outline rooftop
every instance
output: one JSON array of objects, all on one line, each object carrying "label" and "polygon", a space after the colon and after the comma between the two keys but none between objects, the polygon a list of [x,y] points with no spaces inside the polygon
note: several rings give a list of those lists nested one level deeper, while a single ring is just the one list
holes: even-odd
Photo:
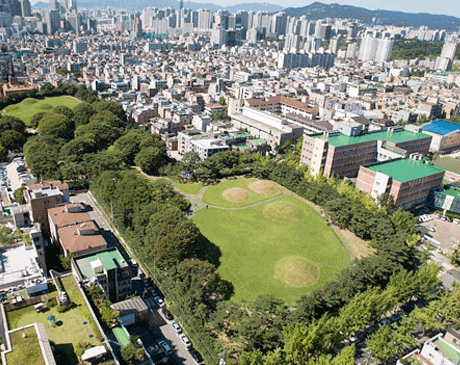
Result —
[{"label": "rooftop", "polygon": [[451,346],[441,339],[437,339],[439,340],[434,341],[434,343],[442,354],[442,355],[453,363],[455,364],[459,364],[460,362],[460,353],[455,349]]},{"label": "rooftop", "polygon": [[91,249],[107,247],[107,243],[101,234],[98,233],[98,228],[92,220],[78,225],[73,225],[58,229],[58,235],[62,246],[71,254],[73,254]]},{"label": "rooftop", "polygon": [[441,135],[445,135],[450,133],[456,131],[460,130],[460,124],[448,121],[442,120],[437,120],[439,121],[434,121],[423,127],[423,130]]},{"label": "rooftop", "polygon": [[444,172],[445,170],[431,164],[428,165],[421,161],[416,161],[409,158],[401,159],[366,167],[368,169],[375,172],[380,172],[393,178],[393,180],[398,182],[403,183],[440,173]]},{"label": "rooftop", "polygon": [[86,278],[96,276],[91,264],[95,261],[99,260],[106,271],[118,268],[127,267],[128,265],[120,253],[116,248],[111,250],[105,251],[95,254],[75,259],[75,262],[83,276]]},{"label": "rooftop", "polygon": [[43,273],[39,266],[37,261],[38,255],[35,249],[31,246],[26,246],[22,244],[17,244],[7,247],[3,247],[0,252],[0,287],[11,285],[24,282],[26,280],[38,279],[43,277]]},{"label": "rooftop", "polygon": [[340,147],[348,145],[380,140],[391,142],[396,144],[410,141],[415,140],[427,138],[431,138],[431,136],[423,133],[416,133],[404,130],[405,131],[394,132],[386,131],[366,134],[358,136],[349,136],[341,133],[341,134],[336,136],[326,137],[323,135],[318,135],[314,137],[318,138],[322,137],[328,139],[330,145],[336,147]]},{"label": "rooftop", "polygon": [[442,157],[435,160],[434,163],[435,165],[448,171],[450,171],[457,174],[460,174],[460,160],[453,157],[447,156],[446,157]]}]

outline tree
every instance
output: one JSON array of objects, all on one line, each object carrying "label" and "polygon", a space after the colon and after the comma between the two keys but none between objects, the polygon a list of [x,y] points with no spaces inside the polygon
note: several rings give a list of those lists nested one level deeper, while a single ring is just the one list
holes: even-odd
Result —
[{"label": "tree", "polygon": [[25,134],[26,127],[24,122],[20,119],[19,118],[7,115],[3,115],[5,116],[0,116],[0,133],[1,133],[8,130],[13,130],[23,135]]},{"label": "tree", "polygon": [[383,326],[374,333],[370,337],[367,341],[368,347],[376,359],[377,358],[380,362],[387,363],[391,359],[396,356],[399,350],[396,345],[393,333],[391,326]]},{"label": "tree", "polygon": [[25,188],[24,184],[23,186],[22,184],[21,188],[16,189],[13,194],[14,198],[14,201],[22,205],[27,203],[26,202],[23,192]]},{"label": "tree", "polygon": [[0,161],[2,161],[6,158],[8,154],[8,150],[2,145],[0,143]]},{"label": "tree", "polygon": [[38,127],[38,131],[39,135],[43,137],[56,138],[61,138],[65,140],[69,140],[73,138],[74,130],[74,125],[71,120],[61,114],[51,113],[47,115],[47,117],[42,119],[39,123]]},{"label": "tree", "polygon": [[183,260],[191,257],[195,249],[199,235],[199,231],[195,224],[190,220],[184,217],[181,211],[176,207],[166,207],[163,211],[155,213],[151,216],[150,221],[145,239],[145,244],[149,247],[151,256],[156,260],[156,264],[162,268],[169,268]]},{"label": "tree", "polygon": [[219,99],[219,104],[223,106],[226,105],[225,97],[221,96]]},{"label": "tree", "polygon": [[135,164],[143,170],[146,174],[153,175],[157,174],[159,169],[162,165],[166,157],[165,153],[162,149],[154,147],[148,147],[141,150],[136,156],[134,160]]},{"label": "tree", "polygon": [[331,200],[326,203],[324,207],[325,213],[329,216],[331,220],[341,228],[347,227],[351,219],[353,214],[352,209],[352,204],[350,200],[345,198],[336,198],[338,199]]},{"label": "tree", "polygon": [[131,336],[130,338],[130,342],[122,347],[121,346],[120,353],[120,354],[123,360],[129,364],[135,364],[135,363],[143,361],[145,358],[145,354],[143,349],[141,345],[137,343],[138,337],[139,336]]},{"label": "tree", "polygon": [[8,150],[17,150],[23,147],[24,143],[25,143],[26,139],[22,134],[14,130],[7,130],[2,133],[0,137],[0,144],[5,148]]},{"label": "tree", "polygon": [[89,123],[91,118],[96,112],[90,104],[83,102],[73,108],[74,119],[76,126],[80,125],[87,124]]},{"label": "tree", "polygon": [[47,139],[37,136],[30,138],[24,146],[24,151],[26,163],[33,175],[39,178],[50,179],[59,178],[59,168],[58,164],[59,158],[59,151],[64,141],[53,139]]},{"label": "tree", "polygon": [[30,126],[33,128],[37,128],[39,124],[39,123],[43,117],[47,114],[49,114],[46,112],[38,112],[32,116],[32,118],[30,122]]},{"label": "tree", "polygon": [[60,114],[66,116],[69,120],[73,120],[74,116],[74,113],[69,107],[61,105],[59,105],[54,107],[52,112],[58,114]]},{"label": "tree", "polygon": [[126,121],[126,114],[121,103],[116,102],[112,101],[101,100],[96,102],[92,104],[93,109],[98,113],[106,111],[108,111],[112,113],[117,116],[120,120],[125,121]]}]

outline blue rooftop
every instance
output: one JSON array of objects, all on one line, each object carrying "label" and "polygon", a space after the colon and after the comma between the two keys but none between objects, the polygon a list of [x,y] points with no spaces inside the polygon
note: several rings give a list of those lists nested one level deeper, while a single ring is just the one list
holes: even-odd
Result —
[{"label": "blue rooftop", "polygon": [[423,131],[426,131],[434,133],[441,135],[445,135],[452,132],[459,130],[460,130],[460,124],[448,121],[442,120],[437,120],[439,121],[434,121],[423,127]]}]

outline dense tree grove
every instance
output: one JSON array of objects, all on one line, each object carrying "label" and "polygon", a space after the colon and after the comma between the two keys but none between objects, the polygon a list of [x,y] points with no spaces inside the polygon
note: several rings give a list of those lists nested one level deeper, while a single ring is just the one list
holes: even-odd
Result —
[{"label": "dense tree grove", "polygon": [[26,127],[24,123],[19,119],[15,117],[6,115],[0,115],[0,158],[3,159],[6,155],[9,150],[17,150],[21,149],[26,141],[27,137]]},{"label": "dense tree grove", "polygon": [[[436,59],[436,57],[440,55],[444,43],[441,41],[432,41],[410,40],[406,40],[405,39],[401,40],[395,41],[392,54],[392,60],[406,59],[406,60],[418,58],[423,59],[427,58],[432,59]],[[460,51],[458,51],[456,55],[457,60],[460,56]]]}]

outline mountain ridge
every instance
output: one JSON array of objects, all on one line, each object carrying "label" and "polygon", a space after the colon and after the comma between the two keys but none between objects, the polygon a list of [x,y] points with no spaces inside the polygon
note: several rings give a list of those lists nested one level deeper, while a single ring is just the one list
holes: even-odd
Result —
[{"label": "mountain ridge", "polygon": [[352,18],[367,23],[371,23],[374,18],[376,19],[376,24],[402,26],[412,26],[416,28],[425,25],[431,28],[444,29],[452,31],[457,31],[460,26],[460,18],[446,15],[423,13],[408,13],[400,11],[382,10],[371,10],[364,8],[351,5],[343,5],[335,3],[327,4],[316,1],[303,7],[289,7],[283,10],[287,15],[300,17],[304,15],[309,19],[315,20],[326,18]]}]

